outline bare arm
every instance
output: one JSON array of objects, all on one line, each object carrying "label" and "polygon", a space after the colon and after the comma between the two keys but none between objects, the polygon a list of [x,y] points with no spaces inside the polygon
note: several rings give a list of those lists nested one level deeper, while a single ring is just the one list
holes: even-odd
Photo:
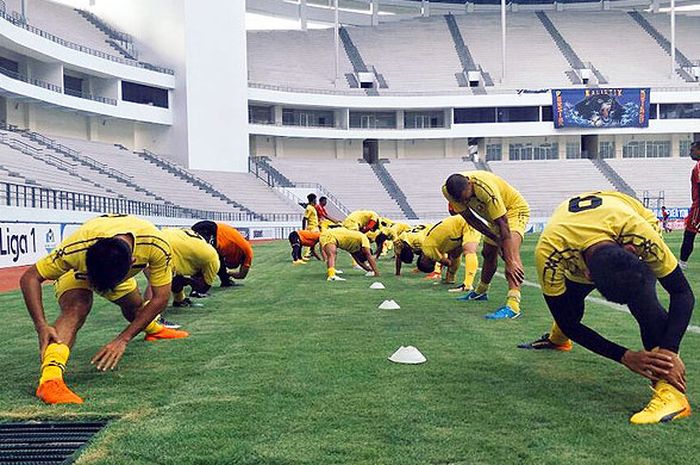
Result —
[{"label": "bare arm", "polygon": [[45,280],[39,273],[35,264],[24,273],[20,279],[20,286],[28,312],[33,321],[39,340],[39,346],[40,358],[42,357],[45,349],[50,343],[62,343],[55,329],[46,322],[42,299],[42,284]]},{"label": "bare arm", "polygon": [[375,258],[374,257],[369,249],[363,249],[365,255],[371,269],[374,272],[375,276],[379,276],[380,274],[376,264]]},{"label": "bare arm", "polygon": [[235,279],[242,280],[243,278],[244,280],[247,275],[249,271],[250,267],[248,266],[242,265],[239,270],[238,272],[229,272],[229,276]]},{"label": "bare arm", "polygon": [[395,275],[400,277],[401,273],[402,264],[401,255],[403,245],[397,244],[396,244],[394,248],[395,256]]},{"label": "bare arm", "polygon": [[461,214],[468,224],[488,238],[497,243],[500,242],[499,238],[493,233],[487,225],[473,214],[471,210],[467,207]]},{"label": "bare arm", "polygon": [[311,255],[320,261],[323,261],[321,257],[317,254],[316,249],[316,244],[314,244],[310,249]]}]

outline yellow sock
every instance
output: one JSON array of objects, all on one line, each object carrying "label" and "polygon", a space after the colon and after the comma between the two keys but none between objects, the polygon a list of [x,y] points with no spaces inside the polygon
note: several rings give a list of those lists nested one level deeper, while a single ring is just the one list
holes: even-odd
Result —
[{"label": "yellow sock", "polygon": [[435,273],[439,273],[440,274],[442,273],[442,269],[443,267],[441,263],[440,262],[436,262],[434,270]]},{"label": "yellow sock", "polygon": [[490,284],[487,284],[483,282],[480,282],[475,291],[476,293],[481,294],[487,293],[489,289]]},{"label": "yellow sock", "polygon": [[147,334],[154,334],[159,332],[163,330],[164,326],[158,322],[160,315],[159,315],[143,330]]},{"label": "yellow sock", "polygon": [[41,372],[39,383],[40,385],[47,381],[57,379],[62,379],[65,368],[70,354],[70,348],[65,344],[52,343],[48,345],[42,357]]},{"label": "yellow sock", "polygon": [[467,290],[473,288],[473,284],[478,267],[478,258],[476,253],[465,254],[465,271],[464,286]]},{"label": "yellow sock", "polygon": [[327,271],[327,276],[330,278],[335,277],[336,273],[336,271],[334,267],[329,267]]},{"label": "yellow sock", "polygon": [[508,291],[506,303],[507,306],[517,313],[521,312],[520,311],[520,307],[521,293],[519,289],[512,289]]},{"label": "yellow sock", "polygon": [[567,343],[569,339],[561,330],[555,322],[553,322],[549,335],[549,340],[553,343],[557,345],[563,345]]},{"label": "yellow sock", "polygon": [[186,295],[184,289],[174,294],[174,301],[177,302],[181,302],[185,300],[186,299]]}]

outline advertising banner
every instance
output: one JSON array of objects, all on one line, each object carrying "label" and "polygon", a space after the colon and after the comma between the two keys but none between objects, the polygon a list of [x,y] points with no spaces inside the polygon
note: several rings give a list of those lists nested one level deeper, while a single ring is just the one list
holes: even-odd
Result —
[{"label": "advertising banner", "polygon": [[574,127],[579,128],[599,128],[648,127],[650,103],[649,104],[650,88],[589,88],[584,89],[552,89],[553,113],[554,128]]}]

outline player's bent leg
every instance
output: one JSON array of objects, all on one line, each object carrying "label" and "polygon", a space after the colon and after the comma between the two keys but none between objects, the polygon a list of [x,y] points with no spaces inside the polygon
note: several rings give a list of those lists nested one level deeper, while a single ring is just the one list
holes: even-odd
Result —
[{"label": "player's bent leg", "polygon": [[691,230],[685,229],[683,239],[680,252],[679,262],[679,266],[683,269],[687,269],[687,262],[694,249],[694,241],[697,234]]},{"label": "player's bent leg", "polygon": [[[511,319],[518,319],[521,315],[521,307],[520,309],[521,293],[520,288],[518,284],[508,279],[508,284],[509,288],[505,304],[492,313],[485,315],[486,319],[496,320]],[[523,238],[520,232],[516,230],[512,232],[512,237],[518,253],[518,261],[520,258],[520,248]]]},{"label": "player's bent leg", "polygon": [[[159,314],[152,322],[148,324],[144,330],[146,341],[153,341],[167,339],[179,339],[189,337],[189,332],[172,328],[168,328],[159,322],[160,316]],[[139,311],[140,312],[148,302],[143,300],[137,288],[127,294],[113,301],[116,304],[120,307],[123,315],[128,321],[133,321]]]},{"label": "player's bent leg", "polygon": [[46,404],[78,404],[83,403],[82,399],[68,388],[63,379],[63,375],[70,355],[70,349],[74,343],[77,332],[82,326],[91,309],[93,301],[92,291],[85,289],[72,289],[62,293],[59,298],[59,305],[62,310],[53,326],[63,343],[59,344],[55,343],[49,344],[42,355],[41,374],[38,387],[35,395]]},{"label": "player's bent leg", "polygon": [[330,243],[323,246],[323,249],[327,257],[327,281],[345,281],[345,279],[338,276],[337,275],[335,267],[337,255],[337,247],[334,243]]}]

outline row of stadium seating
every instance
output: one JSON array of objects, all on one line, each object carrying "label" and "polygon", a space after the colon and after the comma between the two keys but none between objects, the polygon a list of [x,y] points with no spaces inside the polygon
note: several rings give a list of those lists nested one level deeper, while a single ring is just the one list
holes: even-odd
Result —
[{"label": "row of stadium seating", "polygon": [[[388,89],[379,89],[380,93],[458,90],[460,83],[456,76],[463,68],[445,16],[413,19],[371,27],[349,27],[346,31],[368,67],[374,66],[387,83]],[[610,85],[631,85],[658,86],[679,85],[698,86],[684,81],[671,81],[669,70],[669,53],[632,15],[621,11],[540,12],[548,19],[580,61],[592,64]],[[480,65],[497,86],[512,88],[558,87],[573,84],[567,74],[572,68],[560,46],[547,30],[536,12],[519,12],[508,15],[507,62],[509,76],[502,82],[500,39],[500,15],[485,13],[448,17],[455,22],[475,65]],[[334,61],[333,32],[329,30],[269,31],[248,33],[249,82],[253,83],[302,88],[333,89]],[[679,16],[677,23],[677,49],[691,60],[700,60],[700,43],[697,39],[700,17]],[[642,13],[637,15],[649,23],[662,37],[671,38],[667,15]],[[345,75],[354,71],[346,53],[341,53],[339,90],[361,92],[352,89]]]}]

